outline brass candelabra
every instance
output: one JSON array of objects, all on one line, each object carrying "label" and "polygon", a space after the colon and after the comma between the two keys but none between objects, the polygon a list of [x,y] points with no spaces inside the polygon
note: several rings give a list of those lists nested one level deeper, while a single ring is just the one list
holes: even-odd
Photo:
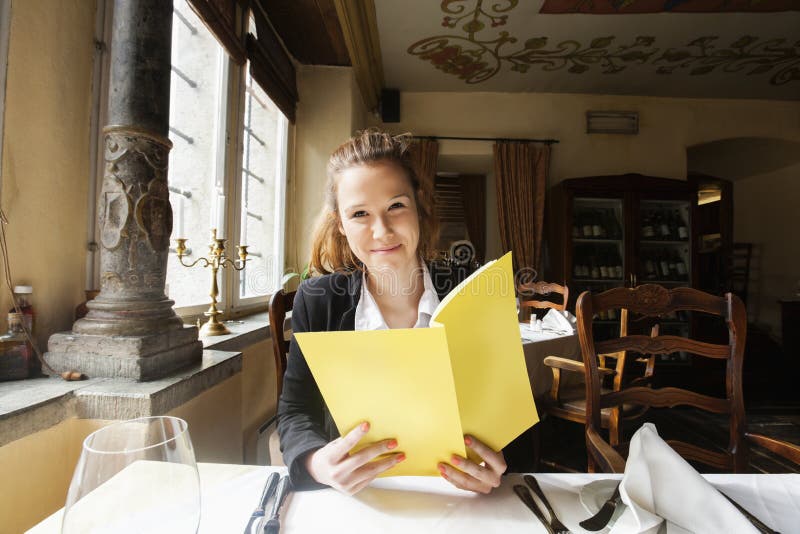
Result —
[{"label": "brass candelabra", "polygon": [[[176,238],[176,254],[181,264],[186,267],[192,267],[203,261],[203,268],[211,266],[212,276],[211,290],[209,294],[212,300],[208,310],[203,314],[210,318],[200,329],[200,336],[213,336],[231,333],[224,324],[217,318],[223,313],[217,309],[217,298],[219,294],[217,278],[218,269],[229,266],[240,272],[246,265],[248,252],[247,251],[248,245],[237,245],[239,260],[235,260],[225,257],[226,238],[217,238],[217,229],[211,229],[212,238],[209,248],[209,254],[205,257],[201,257],[189,264],[184,263],[183,258],[187,249],[186,244],[188,238]],[[239,266],[235,265],[237,261],[241,262]]]}]

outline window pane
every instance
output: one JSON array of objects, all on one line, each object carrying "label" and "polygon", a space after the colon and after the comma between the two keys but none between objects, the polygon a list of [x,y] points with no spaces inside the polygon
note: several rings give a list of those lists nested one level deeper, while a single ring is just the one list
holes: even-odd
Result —
[{"label": "window pane", "polygon": [[[224,174],[221,170],[223,158],[225,82],[224,62],[226,57],[222,48],[184,0],[175,0],[173,21],[172,64],[170,113],[170,138],[174,145],[170,153],[169,172],[170,198],[174,215],[172,238],[186,237],[192,254],[184,259],[188,264],[207,253],[211,228],[224,219]],[[200,267],[188,268],[180,265],[175,255],[171,254],[168,261],[167,279],[169,294],[177,307],[209,303],[210,271]],[[219,227],[220,236],[224,236],[224,228]]]},{"label": "window pane", "polygon": [[251,79],[248,68],[245,102],[244,126],[242,135],[243,151],[241,186],[241,243],[249,245],[250,259],[240,275],[239,294],[241,298],[267,295],[279,288],[283,259],[283,196],[285,176],[287,120],[257,83]]}]

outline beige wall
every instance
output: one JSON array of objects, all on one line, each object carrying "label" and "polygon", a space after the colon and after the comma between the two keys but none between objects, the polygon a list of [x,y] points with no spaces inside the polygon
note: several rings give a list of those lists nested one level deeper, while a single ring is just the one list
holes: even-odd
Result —
[{"label": "beige wall", "polygon": [[748,298],[748,314],[751,320],[768,325],[774,337],[781,337],[781,310],[777,301],[795,296],[800,290],[800,239],[795,234],[800,225],[800,212],[797,205],[800,200],[800,163],[790,167],[740,180],[734,182],[734,241],[754,243],[756,247]]},{"label": "beige wall", "polygon": [[240,409],[242,415],[243,463],[256,464],[257,453],[258,430],[265,422],[276,414],[277,406],[276,373],[271,338],[246,348],[243,352],[242,387],[242,400]]},{"label": "beige wall", "polygon": [[346,67],[318,67],[300,65],[297,71],[299,98],[295,131],[295,147],[293,172],[289,189],[290,197],[287,213],[291,220],[290,244],[287,248],[287,266],[295,267],[298,273],[308,263],[313,227],[323,202],[327,160],[332,151],[351,136],[354,131],[363,127],[366,114],[351,69]]},{"label": "beige wall", "polygon": [[[74,1],[25,0],[13,2],[10,35],[2,166],[2,207],[8,217],[7,235],[13,284],[33,284],[37,312],[36,335],[40,346],[44,348],[50,333],[71,329],[74,307],[84,299],[86,248],[86,221],[89,175],[89,136],[92,91],[91,78],[95,8],[92,0]],[[6,290],[0,293],[0,311],[7,310],[11,304]],[[0,313],[0,329],[5,330],[5,315]]]},{"label": "beige wall", "polygon": [[[692,145],[730,137],[776,137],[786,139],[800,139],[800,102],[692,99],[564,94],[486,93],[429,93],[401,93],[401,123],[383,125],[392,131],[409,131],[420,135],[539,138],[557,138],[561,144],[554,145],[551,172],[551,183],[573,177],[636,172],[657,176],[686,179],[686,148]],[[640,133],[636,135],[586,135],[585,130],[585,114],[586,110],[635,110],[640,114]],[[486,156],[486,172],[491,170],[491,142],[442,141],[439,154],[452,157]]]},{"label": "beige wall", "polygon": [[690,171],[726,179],[732,181],[734,222],[733,241],[754,244],[747,308],[749,320],[769,327],[774,338],[781,337],[781,312],[778,300],[794,296],[800,289],[800,239],[791,239],[788,230],[800,227],[800,212],[796,207],[800,194],[800,142],[773,138],[734,138],[693,147],[688,150],[689,166]]}]

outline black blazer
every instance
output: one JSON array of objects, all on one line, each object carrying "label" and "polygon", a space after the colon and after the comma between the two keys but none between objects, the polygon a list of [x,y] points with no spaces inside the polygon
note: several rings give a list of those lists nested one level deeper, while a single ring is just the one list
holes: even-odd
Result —
[{"label": "black blazer", "polygon": [[[306,456],[335,439],[340,435],[299,346],[293,340],[290,345],[282,393],[278,403],[277,426],[284,463],[288,466],[291,480],[295,489],[312,489],[324,487],[311,478],[304,465]],[[352,273],[335,273],[305,280],[299,287],[295,297],[292,313],[292,332],[342,331],[354,330],[355,310],[361,294],[362,274],[357,271]],[[510,471],[531,471],[533,466],[533,442],[529,431],[503,450]],[[429,268],[434,286],[441,300],[470,272],[463,268],[444,268],[431,264]]]}]

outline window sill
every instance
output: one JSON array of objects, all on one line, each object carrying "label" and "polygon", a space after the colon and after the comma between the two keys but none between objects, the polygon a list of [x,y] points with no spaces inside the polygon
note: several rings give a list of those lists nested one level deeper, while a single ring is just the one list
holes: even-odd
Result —
[{"label": "window sill", "polygon": [[258,313],[241,319],[224,322],[232,334],[200,338],[204,348],[201,362],[178,371],[162,379],[146,382],[117,378],[96,378],[74,382],[67,382],[55,377],[47,377],[5,382],[0,382],[0,446],[55,425],[71,417],[116,420],[166,413],[242,370],[242,352],[245,347],[270,338],[267,313]]}]

